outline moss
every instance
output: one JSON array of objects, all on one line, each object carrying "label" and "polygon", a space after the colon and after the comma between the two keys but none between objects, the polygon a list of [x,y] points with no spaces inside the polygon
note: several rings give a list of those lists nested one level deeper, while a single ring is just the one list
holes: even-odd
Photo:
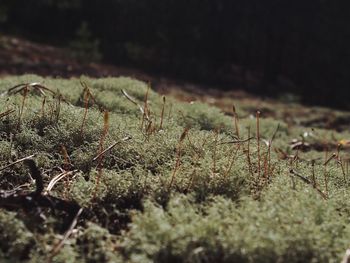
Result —
[{"label": "moss", "polygon": [[[150,202],[146,203],[144,212],[134,216],[130,231],[124,234],[124,247],[128,259],[134,262],[233,262],[266,262],[277,261],[300,262],[338,262],[347,247],[347,238],[349,234],[348,220],[339,216],[337,212],[332,205],[328,206],[321,200],[317,200],[313,191],[300,193],[274,189],[269,189],[261,202],[257,202],[250,199],[242,200],[239,206],[221,197],[216,197],[204,205],[193,205],[193,199],[183,196],[177,196],[173,198],[165,209]],[[310,212],[310,207],[314,208]]]},{"label": "moss", "polygon": [[22,221],[16,218],[16,214],[12,212],[7,212],[3,210],[0,210],[0,249],[4,260],[8,259],[15,260],[23,260],[28,259],[29,255],[29,251],[34,247],[35,243],[35,238],[33,234],[26,228]]},{"label": "moss", "polygon": [[[198,102],[190,103],[179,102],[170,97],[166,98],[165,113],[162,120],[163,97],[150,89],[147,98],[148,119],[142,114],[138,106],[131,102],[121,93],[122,88],[143,107],[148,88],[145,83],[128,78],[93,79],[84,77],[67,80],[26,75],[18,77],[8,77],[0,80],[0,93],[20,83],[40,82],[56,94],[46,91],[45,105],[41,93],[31,87],[24,101],[22,94],[4,94],[0,99],[0,109],[15,109],[12,113],[0,119],[0,167],[32,154],[43,176],[45,186],[64,169],[75,172],[58,181],[51,191],[52,195],[79,203],[84,209],[77,226],[59,253],[53,258],[53,262],[117,262],[121,261],[140,262],[284,262],[338,262],[348,244],[348,220],[349,214],[348,193],[349,181],[345,160],[348,155],[346,147],[340,150],[344,169],[336,158],[325,165],[323,146],[326,141],[336,153],[337,140],[349,138],[349,132],[335,132],[325,129],[314,130],[300,124],[291,126],[280,119],[260,118],[260,145],[256,140],[256,119],[249,116],[239,118],[240,139],[248,139],[247,126],[253,139],[242,142],[237,141],[233,119],[219,109]],[[65,214],[48,210],[29,211],[26,217],[20,208],[16,212],[0,211],[1,226],[0,239],[10,243],[1,242],[0,256],[5,260],[45,261],[52,248],[62,237],[61,228]],[[19,191],[29,192],[35,187],[25,167],[20,163],[1,171],[0,182],[1,192],[21,186]],[[79,80],[85,81],[96,100],[86,111],[83,90]],[[291,145],[293,138],[311,144],[309,149],[296,151]],[[278,125],[280,126],[270,149],[268,144]],[[251,112],[242,104],[238,110],[241,114]],[[109,112],[108,123],[103,119],[106,108]],[[94,158],[114,144],[101,158]],[[290,173],[291,168],[306,180]],[[108,124],[108,133],[103,138],[104,128]],[[315,177],[317,190],[312,185]]]},{"label": "moss", "polygon": [[91,223],[86,226],[83,232],[80,236],[77,241],[80,245],[80,254],[84,262],[90,263],[95,262],[122,262],[120,253],[118,251],[118,247],[115,238],[111,235],[106,230],[95,224]]}]

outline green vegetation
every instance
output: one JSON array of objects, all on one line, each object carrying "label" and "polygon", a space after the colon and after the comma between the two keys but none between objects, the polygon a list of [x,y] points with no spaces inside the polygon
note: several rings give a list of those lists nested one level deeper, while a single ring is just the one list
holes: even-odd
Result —
[{"label": "green vegetation", "polygon": [[[182,103],[170,97],[163,97],[148,88],[146,84],[129,78],[81,79],[52,79],[31,75],[8,77],[0,80],[0,137],[0,261],[54,262],[339,262],[349,245],[349,183],[347,143],[350,133],[307,127],[261,116],[249,116],[249,106],[238,103],[236,119],[214,107],[199,103]],[[64,239],[64,226],[72,220],[62,211],[45,207],[38,203],[27,207],[10,202],[14,193],[21,195],[30,193],[36,186],[23,162],[3,167],[31,155],[40,170],[47,193],[65,202],[77,202],[83,209],[74,230]],[[61,174],[50,190],[54,177]],[[22,82],[27,84],[11,89]],[[58,246],[63,239],[63,246]]]}]

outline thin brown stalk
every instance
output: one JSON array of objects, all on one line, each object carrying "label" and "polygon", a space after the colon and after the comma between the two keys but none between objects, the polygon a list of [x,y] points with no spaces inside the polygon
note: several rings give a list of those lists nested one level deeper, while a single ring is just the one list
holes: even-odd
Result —
[{"label": "thin brown stalk", "polygon": [[189,129],[190,128],[186,127],[181,135],[177,146],[176,153],[176,162],[173,171],[170,183],[169,182],[168,190],[170,191],[173,184],[174,183],[176,174],[180,166],[181,153],[182,149],[182,143],[188,133]]},{"label": "thin brown stalk", "polygon": [[344,181],[345,181],[347,180],[345,171],[342,158],[340,157],[339,156],[337,161],[338,165],[342,168],[341,169],[343,176]]},{"label": "thin brown stalk", "polygon": [[346,175],[343,163],[343,161],[340,155],[341,144],[338,144],[337,147],[337,157],[336,155],[338,165],[342,168],[341,169],[343,176],[344,181],[346,181]]},{"label": "thin brown stalk", "polygon": [[215,134],[214,144],[213,153],[213,159],[212,174],[215,174],[216,172],[217,150],[218,139],[219,131],[217,128],[215,131]]},{"label": "thin brown stalk", "polygon": [[[253,179],[254,176],[254,173],[252,167],[251,159],[250,154],[250,140],[248,140],[247,148],[246,152],[248,164],[248,168],[250,173]],[[248,138],[250,138],[250,125],[248,128]]]},{"label": "thin brown stalk", "polygon": [[323,193],[318,187],[314,186],[314,184],[308,179],[296,172],[295,170],[291,169],[290,172],[291,174],[300,179],[307,184],[312,186],[318,193],[322,198],[326,200],[327,198],[327,194]]},{"label": "thin brown stalk", "polygon": [[256,114],[256,120],[257,138],[256,137],[257,141],[258,161],[258,176],[260,179],[261,170],[260,172],[261,168],[261,164],[260,147],[260,125],[259,121],[260,117],[260,111],[257,111]]},{"label": "thin brown stalk", "polygon": [[324,158],[325,156],[324,169],[324,179],[326,195],[328,196],[328,182],[327,169],[327,165],[330,161],[331,160],[335,157],[334,152],[333,154],[329,159],[328,156],[328,150],[329,149],[325,148],[325,154]]},{"label": "thin brown stalk", "polygon": [[84,128],[86,121],[86,119],[88,111],[90,97],[90,93],[88,88],[85,88],[84,91],[84,112],[81,128],[81,136],[83,139],[84,135]]},{"label": "thin brown stalk", "polygon": [[163,101],[161,113],[160,120],[160,125],[159,130],[162,130],[163,128],[163,123],[164,115],[165,107],[166,99],[164,95],[163,97]]},{"label": "thin brown stalk", "polygon": [[217,144],[219,145],[226,144],[239,144],[252,140],[250,139],[254,139],[254,137],[248,137],[250,138],[239,140],[235,140],[227,142],[223,142]]},{"label": "thin brown stalk", "polygon": [[[69,156],[65,146],[63,145],[61,145],[61,150],[64,160],[63,168],[66,172],[67,171],[69,170],[71,165]],[[69,180],[65,180],[64,196],[67,192],[70,187]]]},{"label": "thin brown stalk", "polygon": [[234,105],[232,106],[233,114],[234,121],[235,131],[238,139],[239,137],[240,139],[240,134],[238,122],[238,114],[237,114],[235,106]]},{"label": "thin brown stalk", "polygon": [[65,146],[63,145],[61,145],[61,151],[64,158],[64,167],[63,165],[64,170],[67,170],[65,171],[69,170],[69,168],[71,164],[69,156]]},{"label": "thin brown stalk", "polygon": [[9,109],[4,112],[0,113],[0,119],[6,116],[7,116],[12,113],[16,111],[13,109]]},{"label": "thin brown stalk", "polygon": [[18,124],[17,129],[19,129],[21,125],[21,121],[23,114],[24,107],[25,103],[28,93],[28,86],[25,86],[23,90],[23,97],[20,110],[18,121]]},{"label": "thin brown stalk", "polygon": [[[104,142],[107,136],[109,128],[109,113],[108,111],[104,111],[104,124],[102,133],[100,138],[99,149],[99,153],[101,153],[103,152],[103,148]],[[102,166],[103,162],[104,154],[100,154],[98,161],[97,170],[98,168],[98,174],[96,180],[95,189],[93,199],[97,198],[96,197],[97,191],[99,186],[100,180],[102,177]]]},{"label": "thin brown stalk", "polygon": [[[324,163],[325,166],[333,159],[337,157],[337,155],[338,154],[334,153],[327,159],[327,157],[326,157],[326,161]],[[326,151],[327,154],[325,155],[328,156],[328,151],[327,153]]]},{"label": "thin brown stalk", "polygon": [[173,105],[173,103],[170,103],[168,115],[168,121],[171,117]]},{"label": "thin brown stalk", "polygon": [[57,99],[56,104],[55,114],[56,120],[55,119],[56,123],[57,123],[59,119],[61,109],[61,105],[62,97],[60,94]]},{"label": "thin brown stalk", "polygon": [[314,188],[317,186],[315,172],[315,160],[313,160],[311,161],[312,167],[312,183]]},{"label": "thin brown stalk", "polygon": [[77,224],[79,216],[80,216],[83,211],[83,208],[80,208],[74,217],[71,223],[69,228],[65,233],[63,236],[62,240],[51,250],[50,255],[47,261],[49,263],[51,263],[53,258],[55,257],[64,245],[64,244],[68,238],[69,238],[72,233],[74,229]]},{"label": "thin brown stalk", "polygon": [[224,178],[228,178],[227,177],[231,170],[235,161],[239,150],[241,146],[239,143],[236,149],[232,148],[232,149],[229,160],[229,164],[224,174]]},{"label": "thin brown stalk", "polygon": [[43,118],[45,114],[45,108],[46,100],[46,96],[44,96],[43,99],[41,107],[41,117]]}]

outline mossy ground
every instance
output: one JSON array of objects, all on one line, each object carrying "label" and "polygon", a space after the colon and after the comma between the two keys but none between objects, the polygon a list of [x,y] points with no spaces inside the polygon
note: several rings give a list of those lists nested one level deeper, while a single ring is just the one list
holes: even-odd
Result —
[{"label": "mossy ground", "polygon": [[[4,93],[0,100],[0,113],[10,110],[15,110],[0,119],[0,168],[29,155],[35,154],[34,159],[41,171],[46,185],[63,169],[74,171],[73,175],[60,180],[51,191],[52,196],[75,201],[85,209],[75,229],[56,255],[52,258],[52,250],[62,239],[61,227],[65,218],[65,214],[52,211],[26,211],[20,208],[10,211],[0,208],[0,257],[2,261],[44,262],[51,258],[55,262],[339,262],[350,243],[350,227],[348,155],[346,139],[350,139],[350,134],[343,129],[333,130],[317,126],[302,126],[308,118],[288,122],[278,109],[273,109],[277,114],[259,118],[259,135],[256,116],[250,114],[248,105],[237,103],[239,137],[237,133],[234,118],[218,108],[197,102],[185,104],[170,97],[165,98],[149,89],[146,84],[129,78],[82,79],[44,79],[32,74],[19,77],[8,77],[0,80],[0,93],[18,84],[37,82],[56,93],[53,97],[48,90],[45,97],[36,87],[13,95]],[[22,162],[1,171],[0,188],[3,192],[21,186],[22,192],[34,190],[35,186]],[[115,143],[115,147],[107,151],[102,158],[94,159],[100,152]],[[81,84],[81,80],[87,85],[94,98],[88,96]],[[132,96],[139,105],[135,104],[122,94],[121,90]],[[345,118],[346,114],[337,112],[333,115]],[[333,152],[337,155],[330,161],[326,162]],[[321,110],[308,117],[312,120]],[[140,107],[146,109],[145,114],[141,114]],[[233,102],[226,98],[228,104]]]}]

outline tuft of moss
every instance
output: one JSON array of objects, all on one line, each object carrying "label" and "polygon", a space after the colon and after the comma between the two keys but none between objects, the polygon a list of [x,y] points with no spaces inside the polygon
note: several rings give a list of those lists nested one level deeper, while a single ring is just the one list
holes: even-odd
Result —
[{"label": "tuft of moss", "polygon": [[[198,102],[190,103],[179,102],[170,97],[165,100],[144,83],[128,78],[93,79],[86,77],[67,79],[44,78],[33,75],[4,78],[0,80],[0,93],[20,83],[38,82],[50,89],[45,96],[31,86],[28,93],[4,94],[0,99],[0,113],[8,109],[14,109],[12,113],[0,119],[0,167],[32,154],[42,174],[45,186],[56,176],[67,171],[74,171],[57,182],[50,194],[66,200],[74,200],[84,208],[76,227],[57,255],[52,258],[53,262],[242,262],[338,262],[348,245],[350,209],[348,199],[349,176],[347,147],[339,148],[339,154],[325,165],[324,145],[329,146],[328,157],[337,150],[337,142],[350,136],[348,132],[335,132],[324,129],[315,130],[302,126],[302,122],[292,126],[279,119],[261,118],[259,124],[261,143],[256,140],[257,123],[255,118],[248,115],[239,119],[240,138],[236,138],[234,120],[219,109]],[[60,230],[66,214],[48,209],[40,209],[24,213],[20,206],[15,212],[0,210],[0,255],[2,261],[21,261],[33,262],[46,261],[53,248],[63,238]],[[36,188],[24,164],[19,163],[0,171],[0,205],[6,190],[16,189],[24,194]],[[252,111],[242,105],[237,110],[241,115]],[[87,102],[82,81],[92,94]],[[307,146],[299,149],[292,146],[296,141]],[[122,89],[133,98],[134,103],[121,93]],[[139,107],[146,107],[147,111],[144,115]],[[109,112],[108,119],[104,118],[105,110]]]}]

